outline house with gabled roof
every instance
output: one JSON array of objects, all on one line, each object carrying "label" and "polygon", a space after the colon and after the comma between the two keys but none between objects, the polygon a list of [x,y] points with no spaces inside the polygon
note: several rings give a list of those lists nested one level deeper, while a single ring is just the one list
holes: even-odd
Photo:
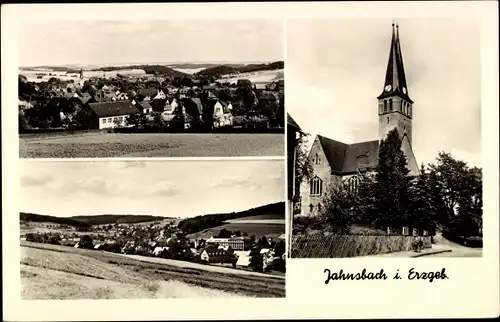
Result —
[{"label": "house with gabled roof", "polygon": [[357,188],[360,173],[373,173],[378,163],[379,144],[393,129],[397,129],[402,142],[401,148],[407,159],[407,166],[413,176],[419,175],[419,168],[412,147],[412,108],[413,102],[409,97],[400,44],[398,27],[394,28],[394,23],[389,57],[382,94],[378,95],[378,111],[379,139],[363,142],[348,144],[320,135],[316,136],[309,153],[308,158],[312,165],[314,176],[307,182],[303,182],[300,188],[301,210],[301,215],[315,215],[321,212],[322,200],[330,186],[345,183],[353,189]]},{"label": "house with gabled roof", "polygon": [[133,105],[131,101],[127,100],[122,101],[104,102],[93,103],[89,103],[88,106],[91,112],[92,117],[91,128],[100,129],[113,128],[118,125],[125,126],[127,118],[131,115],[140,113],[139,109]]},{"label": "house with gabled roof", "polygon": [[200,257],[202,261],[205,261],[209,263],[223,263],[228,261],[230,257],[229,253],[225,250],[214,246],[208,246],[200,252]]}]

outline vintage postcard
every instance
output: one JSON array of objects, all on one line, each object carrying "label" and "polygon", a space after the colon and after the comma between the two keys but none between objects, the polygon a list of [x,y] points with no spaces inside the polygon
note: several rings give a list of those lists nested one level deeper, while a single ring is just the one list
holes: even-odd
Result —
[{"label": "vintage postcard", "polygon": [[11,321],[210,320],[498,317],[499,313],[498,98],[498,4],[492,1],[338,2],[249,3],[87,4],[2,6],[2,90],[3,278],[4,320]]}]

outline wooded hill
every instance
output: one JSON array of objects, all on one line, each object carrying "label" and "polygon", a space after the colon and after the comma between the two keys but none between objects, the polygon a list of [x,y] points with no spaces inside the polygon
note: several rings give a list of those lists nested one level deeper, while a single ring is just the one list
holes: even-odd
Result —
[{"label": "wooded hill", "polygon": [[117,215],[103,214],[105,215],[74,216],[66,218],[52,216],[20,212],[20,221],[47,222],[76,227],[81,228],[89,228],[93,225],[116,224],[114,223],[123,224],[134,224],[146,222],[161,221],[169,218],[165,217],[145,215]]},{"label": "wooded hill", "polygon": [[191,75],[179,71],[167,66],[161,65],[133,65],[131,66],[115,66],[103,67],[95,69],[92,69],[92,71],[100,71],[107,72],[105,71],[126,70],[141,69],[145,71],[146,74],[154,74],[156,73],[172,77],[190,77]]},{"label": "wooded hill", "polygon": [[52,216],[35,214],[31,213],[20,212],[20,221],[43,222],[48,222],[58,224],[71,226],[79,228],[90,228],[90,224],[71,218],[65,218]]},{"label": "wooded hill", "polygon": [[285,202],[278,202],[271,204],[265,205],[239,212],[235,212],[222,214],[211,214],[194,217],[182,220],[178,225],[178,228],[188,234],[196,233],[205,229],[216,227],[221,225],[228,220],[246,217],[262,215],[270,213],[283,213],[283,218],[285,215]]},{"label": "wooded hill", "polygon": [[138,223],[147,222],[159,221],[169,219],[165,217],[145,215],[119,215],[103,214],[105,215],[75,216],[69,218],[80,221],[91,225],[118,224],[134,224]]},{"label": "wooded hill", "polygon": [[273,63],[263,64],[251,64],[239,66],[235,65],[220,65],[204,69],[194,74],[196,76],[200,76],[219,77],[225,75],[239,73],[257,72],[258,71],[284,69],[284,61],[278,61]]}]

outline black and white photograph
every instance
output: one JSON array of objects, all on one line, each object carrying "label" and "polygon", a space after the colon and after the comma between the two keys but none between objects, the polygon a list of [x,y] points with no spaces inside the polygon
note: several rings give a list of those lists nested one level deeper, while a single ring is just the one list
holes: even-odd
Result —
[{"label": "black and white photograph", "polygon": [[478,21],[462,19],[316,19],[312,20],[290,20],[287,24],[287,88],[289,99],[287,106],[288,149],[288,208],[291,213],[290,257],[295,258],[331,258],[364,256],[385,257],[482,257],[482,225],[481,94],[480,31]]},{"label": "black and white photograph", "polygon": [[26,158],[161,157],[284,156],[284,33],[282,20],[204,20],[188,19],[184,20],[142,20],[138,21],[94,20],[37,21],[23,23],[19,29],[18,107],[20,156]]},{"label": "black and white photograph", "polygon": [[72,299],[132,299],[237,297],[270,298],[285,296],[285,239],[284,160],[157,161],[54,161],[21,161],[20,246],[21,295],[23,299],[67,300]]}]

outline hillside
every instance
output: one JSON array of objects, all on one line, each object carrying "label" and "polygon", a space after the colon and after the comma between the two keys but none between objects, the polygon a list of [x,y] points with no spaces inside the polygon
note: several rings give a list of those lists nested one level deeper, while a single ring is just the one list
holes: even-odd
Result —
[{"label": "hillside", "polygon": [[186,219],[179,222],[178,227],[187,234],[192,234],[204,230],[222,225],[225,221],[233,219],[270,214],[278,214],[282,213],[284,218],[285,210],[285,202],[276,202],[278,203],[269,204],[239,212],[235,212],[222,214],[210,214]]},{"label": "hillside", "polygon": [[212,76],[217,78],[224,75],[240,73],[245,73],[261,71],[267,70],[271,70],[284,69],[284,61],[278,61],[273,63],[261,64],[235,65],[220,65],[212,67],[207,68],[196,73],[195,76]]},{"label": "hillside", "polygon": [[242,222],[240,223],[231,223],[223,224],[219,226],[210,228],[194,233],[187,235],[187,238],[194,239],[202,238],[207,239],[213,236],[218,236],[221,230],[224,229],[233,232],[239,231],[241,235],[254,236],[256,240],[264,236],[275,238],[280,236],[285,233],[285,224],[268,223],[246,223]]},{"label": "hillside", "polygon": [[145,215],[115,215],[105,214],[103,215],[94,215],[76,216],[70,217],[71,219],[86,223],[89,225],[93,225],[114,224],[116,223],[121,224],[133,224],[147,222],[161,221],[169,218],[164,217]]},{"label": "hillside", "polygon": [[140,69],[144,70],[148,74],[154,74],[156,73],[172,77],[190,77],[190,75],[179,71],[167,66],[163,65],[134,65],[130,66],[112,66],[96,68],[90,71],[103,71],[126,70]]},{"label": "hillside", "polygon": [[217,297],[285,297],[285,279],[237,269],[155,258],[133,258],[129,256],[97,251],[54,245],[21,242],[21,295],[23,299],[116,299]]},{"label": "hillside", "polygon": [[209,68],[214,67],[219,65],[220,64],[210,63],[178,63],[176,64],[172,64],[166,65],[169,67],[175,69],[186,69]]},{"label": "hillside", "polygon": [[81,228],[88,228],[91,226],[87,223],[79,220],[75,218],[65,218],[52,216],[35,214],[31,213],[20,212],[20,222],[45,222],[58,224],[71,226]]},{"label": "hillside", "polygon": [[217,78],[223,75],[238,73],[240,71],[236,68],[228,65],[217,65],[219,66],[210,67],[202,70],[194,74],[196,76],[204,76],[213,77]]}]

